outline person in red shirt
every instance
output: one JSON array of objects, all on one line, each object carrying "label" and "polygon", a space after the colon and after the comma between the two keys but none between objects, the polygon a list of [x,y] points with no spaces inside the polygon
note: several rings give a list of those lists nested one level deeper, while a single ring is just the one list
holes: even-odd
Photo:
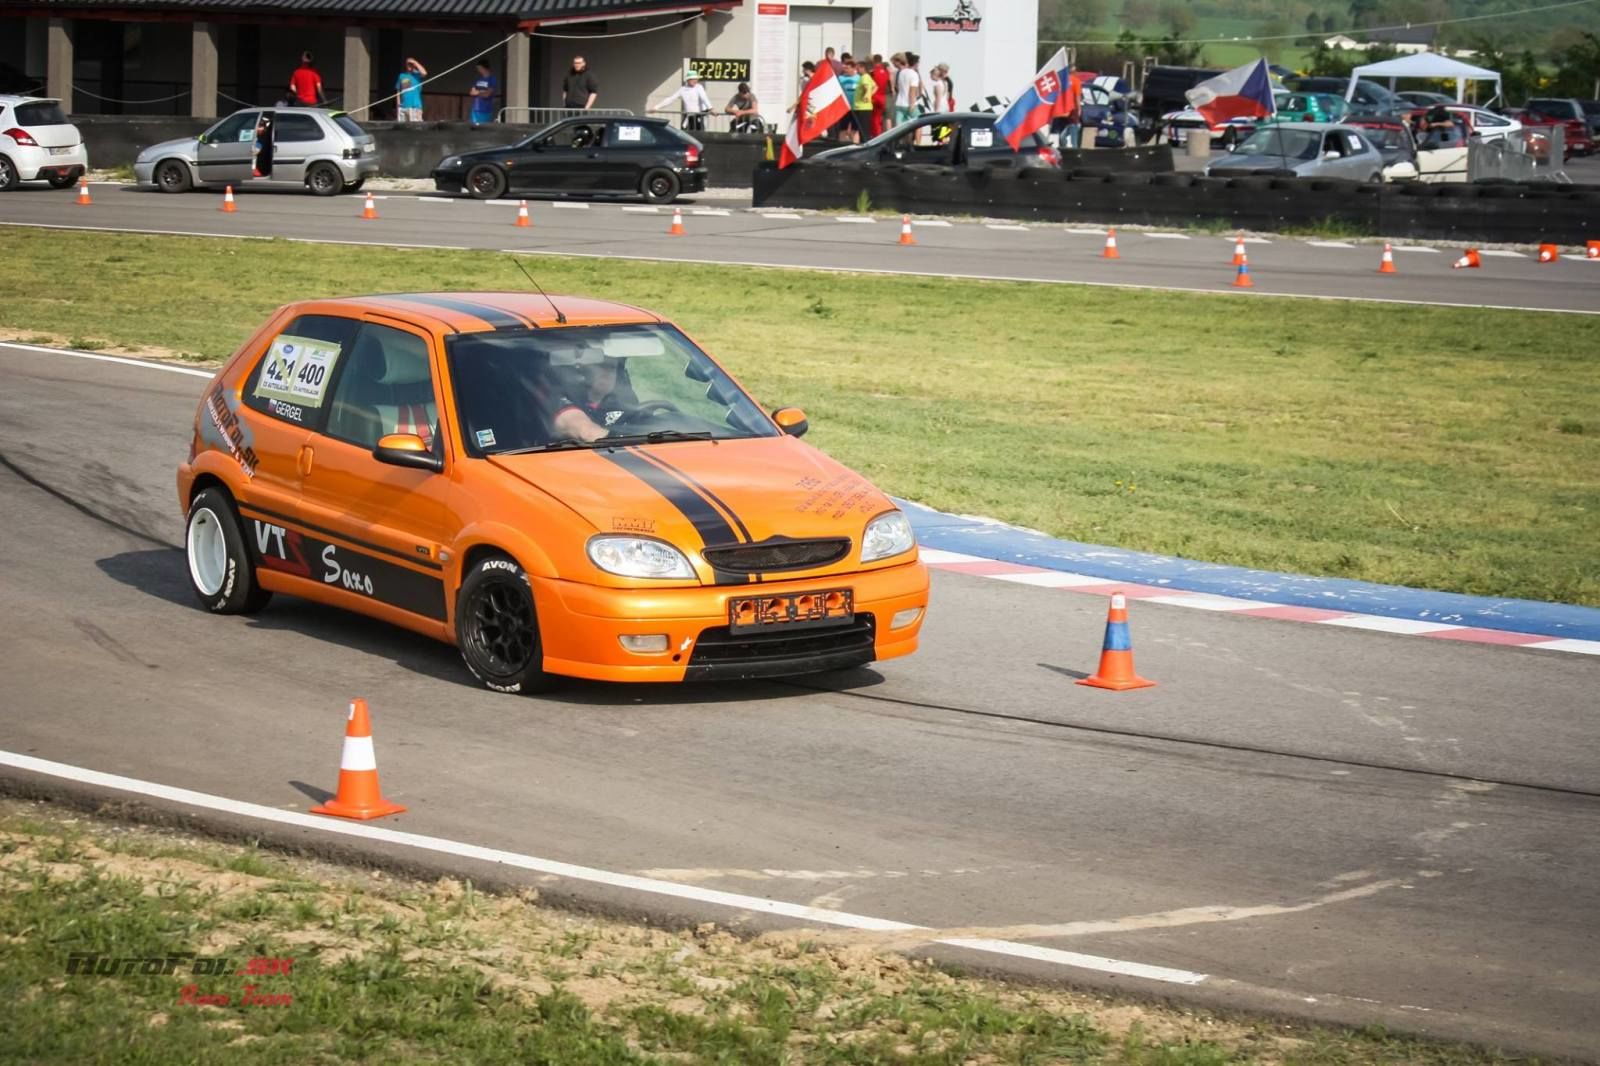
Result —
[{"label": "person in red shirt", "polygon": [[313,54],[309,51],[303,51],[301,57],[300,65],[293,73],[289,81],[289,90],[297,104],[301,106],[316,106],[326,100],[320,75],[313,66]]},{"label": "person in red shirt", "polygon": [[880,53],[872,55],[872,65],[870,76],[876,87],[872,98],[873,108],[871,115],[871,134],[874,138],[883,132],[885,109],[888,103],[888,93],[891,77]]}]

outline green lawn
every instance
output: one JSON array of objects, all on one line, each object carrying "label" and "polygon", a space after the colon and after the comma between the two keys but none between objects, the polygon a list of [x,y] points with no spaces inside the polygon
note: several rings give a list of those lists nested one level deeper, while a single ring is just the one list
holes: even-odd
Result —
[{"label": "green lawn", "polygon": [[[673,318],[734,370],[766,406],[804,405],[815,443],[894,493],[950,511],[984,514],[1072,539],[1241,565],[1459,591],[1600,605],[1600,363],[1593,355],[1594,320],[1549,314],[1143,292],[1100,288],[536,257],[529,263],[546,289],[637,302]],[[283,302],[316,295],[441,288],[527,287],[512,262],[495,254],[16,230],[6,232],[7,298],[0,302],[0,327],[15,337],[38,335],[222,357]]]},{"label": "green lawn", "polygon": [[[1375,1031],[1349,1032],[964,978],[877,949],[868,938],[796,929],[744,942],[715,927],[670,931],[571,916],[537,905],[535,892],[495,897],[454,881],[423,883],[68,816],[43,805],[0,799],[0,997],[0,1063],[475,1064],[550,1066],[799,1066],[935,1066],[1076,1063],[1085,1066],[1508,1066],[1530,1060]],[[207,974],[186,958],[174,959],[174,974],[91,975],[69,969],[74,952],[125,959],[185,952],[205,958]]]}]

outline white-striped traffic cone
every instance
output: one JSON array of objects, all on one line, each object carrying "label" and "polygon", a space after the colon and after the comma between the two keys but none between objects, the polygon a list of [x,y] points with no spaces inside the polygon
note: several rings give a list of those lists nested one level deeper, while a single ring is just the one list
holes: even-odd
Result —
[{"label": "white-striped traffic cone", "polygon": [[367,820],[404,812],[406,807],[384,800],[380,789],[367,702],[361,698],[351,700],[341,758],[339,780],[335,798],[310,810],[314,813],[358,820]]}]

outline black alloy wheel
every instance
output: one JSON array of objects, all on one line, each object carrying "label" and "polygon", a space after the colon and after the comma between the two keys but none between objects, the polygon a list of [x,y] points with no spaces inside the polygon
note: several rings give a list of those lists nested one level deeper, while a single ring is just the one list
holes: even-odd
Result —
[{"label": "black alloy wheel", "polygon": [[507,188],[507,180],[498,168],[488,164],[479,164],[470,170],[466,179],[466,187],[472,196],[479,199],[497,199],[503,196]]},{"label": "black alloy wheel", "polygon": [[191,186],[191,181],[188,169],[181,161],[170,159],[162,162],[156,167],[153,177],[154,183],[163,193],[180,193],[188,191]]},{"label": "black alloy wheel", "polygon": [[337,166],[327,162],[321,162],[312,166],[306,176],[306,184],[312,193],[319,196],[332,196],[341,191],[344,186],[343,177]]},{"label": "black alloy wheel", "polygon": [[456,626],[457,643],[468,669],[489,688],[503,692],[533,692],[548,688],[551,679],[542,669],[543,656],[534,602],[527,574],[515,561],[497,553],[479,560],[463,581],[457,603]]},{"label": "black alloy wheel", "polygon": [[671,171],[661,168],[655,168],[645,174],[640,189],[646,202],[653,204],[666,204],[676,199],[681,187],[679,180]]}]

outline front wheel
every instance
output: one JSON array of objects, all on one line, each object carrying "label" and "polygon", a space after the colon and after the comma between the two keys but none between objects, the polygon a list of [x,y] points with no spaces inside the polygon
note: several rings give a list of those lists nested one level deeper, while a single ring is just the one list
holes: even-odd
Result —
[{"label": "front wheel", "polygon": [[197,597],[209,612],[222,614],[247,614],[257,612],[269,602],[272,594],[258,585],[231,500],[221,489],[209,488],[197,495],[189,510],[186,533],[186,552],[191,583]]},{"label": "front wheel", "polygon": [[343,176],[337,167],[331,163],[321,162],[312,166],[306,176],[306,185],[312,193],[319,196],[332,196],[340,192],[344,185]]},{"label": "front wheel", "polygon": [[180,161],[168,159],[162,162],[154,169],[153,180],[156,187],[165,193],[183,193],[190,189],[192,183],[189,171],[186,165]]},{"label": "front wheel", "polygon": [[457,645],[470,672],[487,687],[497,692],[530,693],[549,689],[553,678],[542,669],[542,647],[529,577],[517,561],[498,553],[480,559],[463,580],[457,599],[455,624]]},{"label": "front wheel", "polygon": [[465,183],[467,191],[475,198],[485,200],[502,198],[507,188],[507,179],[498,168],[488,164],[481,164],[474,167],[468,172]]},{"label": "front wheel", "polygon": [[358,178],[355,182],[348,183],[343,186],[343,192],[348,194],[360,191],[364,185],[366,178]]},{"label": "front wheel", "polygon": [[646,173],[641,184],[641,194],[646,202],[652,204],[667,204],[676,199],[681,187],[678,177],[670,171],[662,168],[657,168]]}]

